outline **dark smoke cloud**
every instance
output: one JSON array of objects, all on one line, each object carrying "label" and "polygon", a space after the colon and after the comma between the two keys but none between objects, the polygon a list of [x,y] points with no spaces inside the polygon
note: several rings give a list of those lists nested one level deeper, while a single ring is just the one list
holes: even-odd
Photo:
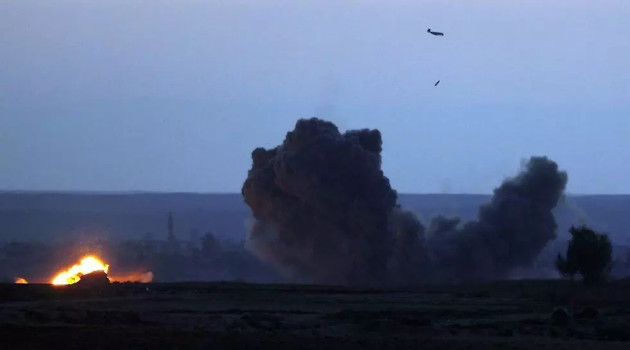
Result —
[{"label": "dark smoke cloud", "polygon": [[249,248],[263,259],[272,263],[300,281],[308,282],[353,285],[399,285],[438,281],[479,280],[506,277],[512,269],[530,265],[545,245],[555,237],[556,224],[552,212],[562,194],[567,181],[567,174],[559,171],[555,163],[545,158],[531,158],[519,175],[504,182],[495,192],[492,201],[480,208],[477,220],[461,225],[460,220],[441,217],[434,218],[426,230],[413,213],[403,210],[396,204],[398,196],[381,170],[382,139],[379,130],[358,130],[341,133],[333,123],[314,118],[299,120],[280,146],[270,149],[257,148],[252,153],[253,164],[241,191],[255,218],[248,241]]},{"label": "dark smoke cloud", "polygon": [[288,132],[282,145],[270,150],[259,148],[252,152],[253,164],[242,190],[246,202],[252,209],[254,218],[258,221],[253,225],[249,243],[256,253],[299,276],[310,278],[312,282],[342,284],[368,284],[385,278],[387,262],[392,244],[388,230],[389,215],[395,207],[397,196],[381,169],[381,136],[379,130],[362,130],[340,133],[335,124],[314,118],[297,121],[294,131]]},{"label": "dark smoke cloud", "polygon": [[544,157],[532,157],[518,176],[503,182],[501,186],[495,189],[491,202],[480,207],[477,220],[460,225],[460,220],[441,217],[433,219],[428,230],[430,253],[434,263],[434,269],[440,271],[440,276],[449,280],[478,280],[506,278],[513,269],[531,266],[542,249],[551,241],[555,239],[557,226],[552,211],[562,197],[568,178],[566,173],[558,170],[557,164]]},{"label": "dark smoke cloud", "polygon": [[425,281],[430,271],[430,263],[429,258],[426,252],[425,241],[425,228],[412,212],[403,210],[398,207],[391,212],[390,217],[389,230],[393,236],[393,246],[389,260],[387,269],[389,274],[387,282],[396,285],[406,285],[419,283]]}]

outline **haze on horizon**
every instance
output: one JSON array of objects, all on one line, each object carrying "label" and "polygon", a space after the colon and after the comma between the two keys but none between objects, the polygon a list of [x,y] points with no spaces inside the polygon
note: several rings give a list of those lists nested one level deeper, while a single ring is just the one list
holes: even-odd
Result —
[{"label": "haze on horizon", "polygon": [[[2,0],[0,4],[0,190],[39,190],[239,192],[251,163],[250,152],[257,147],[272,147],[279,144],[298,119],[316,116],[333,121],[342,129],[377,128],[383,133],[383,167],[396,191],[418,193],[488,193],[507,176],[517,172],[522,160],[532,155],[547,155],[569,174],[567,193],[630,193],[630,66],[630,1],[619,0],[598,3],[584,0],[539,1],[402,1],[275,1],[113,0],[100,2],[61,0],[53,2]],[[425,32],[429,28],[446,33],[444,37],[434,37]]]}]

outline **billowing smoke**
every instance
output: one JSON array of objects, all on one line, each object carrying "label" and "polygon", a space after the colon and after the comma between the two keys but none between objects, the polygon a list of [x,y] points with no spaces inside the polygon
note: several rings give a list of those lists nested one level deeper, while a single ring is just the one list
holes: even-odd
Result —
[{"label": "billowing smoke", "polygon": [[426,230],[413,213],[403,210],[396,204],[398,196],[381,170],[381,136],[379,130],[360,130],[341,133],[333,123],[314,118],[299,120],[280,146],[267,150],[259,147],[252,152],[253,163],[242,190],[245,201],[251,208],[255,220],[251,227],[248,245],[259,257],[274,264],[298,281],[350,285],[398,285],[437,281],[494,279],[506,277],[513,268],[529,266],[548,242],[555,238],[556,225],[552,211],[562,194],[567,181],[567,174],[559,171],[556,164],[545,158],[531,158],[521,173],[496,189],[492,201],[480,208],[477,220],[461,225],[459,219],[436,217]]},{"label": "billowing smoke", "polygon": [[294,131],[288,132],[282,145],[270,150],[258,148],[252,152],[253,165],[243,186],[242,192],[246,202],[251,207],[255,220],[248,243],[259,256],[280,266],[294,275],[319,283],[348,284],[371,284],[383,280],[387,275],[387,261],[392,249],[391,236],[388,231],[389,217],[395,206],[398,197],[381,170],[381,136],[379,130],[363,130],[340,133],[336,126],[329,122],[314,118],[297,121]]},{"label": "billowing smoke", "polygon": [[542,249],[555,238],[557,225],[552,211],[562,196],[568,179],[567,174],[558,170],[557,164],[544,157],[532,157],[516,177],[506,180],[495,190],[491,202],[480,207],[477,220],[460,225],[459,219],[433,218],[428,231],[428,244],[434,270],[439,271],[439,276],[448,280],[477,280],[506,278],[512,269],[530,267]]},{"label": "billowing smoke", "polygon": [[393,236],[393,247],[388,262],[388,277],[387,281],[382,281],[398,286],[426,282],[430,269],[430,263],[429,258],[426,252],[425,233],[425,229],[413,212],[402,210],[397,206],[390,215],[389,231]]}]

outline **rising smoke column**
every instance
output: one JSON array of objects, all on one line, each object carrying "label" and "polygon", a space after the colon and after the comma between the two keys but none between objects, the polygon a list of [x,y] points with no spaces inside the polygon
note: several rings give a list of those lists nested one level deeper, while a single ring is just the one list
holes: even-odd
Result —
[{"label": "rising smoke column", "polygon": [[403,210],[396,203],[398,197],[381,170],[381,136],[378,130],[359,130],[340,133],[334,124],[314,118],[297,122],[294,130],[287,133],[283,144],[272,149],[257,148],[252,153],[253,164],[241,191],[255,218],[247,244],[259,257],[272,263],[299,280],[309,282],[354,285],[415,284],[421,282],[449,282],[506,278],[513,269],[530,266],[547,243],[555,238],[557,226],[552,211],[561,197],[567,182],[567,173],[558,170],[557,164],[544,157],[531,157],[517,176],[503,182],[495,191],[491,201],[479,209],[477,220],[462,224],[459,218],[435,217],[426,230],[413,213]]},{"label": "rising smoke column", "polygon": [[248,241],[249,247],[260,257],[309,282],[360,285],[380,284],[388,277],[387,268],[393,245],[393,238],[388,225],[390,215],[395,207],[397,196],[381,169],[381,133],[377,130],[358,130],[341,133],[334,124],[315,118],[298,120],[293,131],[288,132],[283,144],[273,149],[256,148],[252,153],[253,164],[242,189],[245,202],[251,207],[255,220]]},{"label": "rising smoke column", "polygon": [[568,178],[566,172],[559,171],[556,163],[544,157],[531,157],[519,175],[503,182],[494,192],[491,202],[480,207],[477,220],[466,223],[460,227],[458,219],[434,218],[428,229],[428,245],[434,268],[444,280],[482,280],[506,278],[513,269],[523,267],[530,267],[546,244],[556,238],[557,225],[552,212],[563,194]]}]

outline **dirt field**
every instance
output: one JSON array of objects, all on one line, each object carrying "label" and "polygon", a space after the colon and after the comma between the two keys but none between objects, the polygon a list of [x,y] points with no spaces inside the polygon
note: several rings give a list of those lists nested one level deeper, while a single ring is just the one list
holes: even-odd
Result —
[{"label": "dirt field", "polygon": [[[427,287],[404,291],[360,290],[310,286],[233,284],[225,283],[151,284],[112,284],[104,288],[54,287],[47,285],[0,285],[0,346],[4,349],[200,349],[408,349],[630,349],[630,281],[619,281],[602,288],[588,288],[562,281],[520,281],[453,287]],[[550,315],[557,306],[566,307],[571,316],[566,325],[553,323]],[[575,318],[587,306],[587,311]]]}]

